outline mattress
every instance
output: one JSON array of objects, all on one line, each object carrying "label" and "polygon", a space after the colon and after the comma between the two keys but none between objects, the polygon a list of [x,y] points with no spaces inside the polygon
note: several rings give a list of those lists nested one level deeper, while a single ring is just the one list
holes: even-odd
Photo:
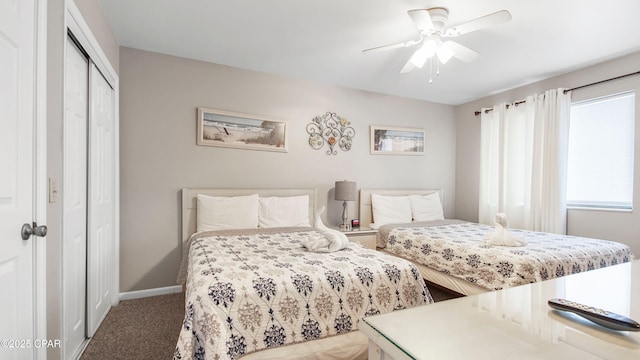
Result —
[{"label": "mattress", "polygon": [[[572,236],[511,229],[512,234],[525,240],[527,245],[515,247],[487,245],[483,237],[495,229],[490,226],[457,220],[440,220],[429,222],[387,225],[380,227],[376,246],[383,248],[385,252],[407,259],[415,263],[457,279],[474,285],[470,291],[477,293],[477,289],[495,290],[540,281],[626,262],[633,260],[634,256],[629,247],[623,244],[611,241]],[[460,287],[451,289],[458,292]]]},{"label": "mattress", "polygon": [[[316,253],[305,250],[300,245],[303,240],[322,235],[310,228],[280,228],[207,232],[194,235],[187,244],[179,281],[186,281],[185,315],[174,357],[178,359],[237,359],[248,355],[252,358],[268,357],[271,350],[287,352],[287,347],[309,342],[339,340],[346,336],[358,338],[357,326],[363,317],[426,304],[433,302],[416,267],[410,262],[353,244],[342,250],[329,253]],[[358,344],[367,344],[360,335]]]}]

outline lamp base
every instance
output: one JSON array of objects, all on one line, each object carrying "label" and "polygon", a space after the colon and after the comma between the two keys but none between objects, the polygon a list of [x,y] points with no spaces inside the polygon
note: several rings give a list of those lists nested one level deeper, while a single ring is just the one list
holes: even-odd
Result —
[{"label": "lamp base", "polygon": [[340,226],[340,230],[346,231],[350,229],[348,221],[347,210],[347,203],[345,200],[343,203],[343,209],[342,218],[343,222]]}]

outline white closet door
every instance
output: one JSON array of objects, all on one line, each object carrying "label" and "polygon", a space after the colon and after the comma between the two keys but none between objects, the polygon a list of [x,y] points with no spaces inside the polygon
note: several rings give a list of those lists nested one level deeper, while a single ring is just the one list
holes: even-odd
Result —
[{"label": "white closet door", "polygon": [[34,357],[34,318],[33,289],[34,283],[33,264],[33,239],[22,240],[20,234],[22,224],[31,222],[33,218],[33,173],[34,81],[35,8],[33,0],[18,0],[16,1],[0,1],[0,290],[0,340],[9,342],[0,347],[0,359],[30,359]]},{"label": "white closet door", "polygon": [[89,175],[89,222],[87,284],[88,288],[87,297],[87,332],[89,337],[93,336],[99,325],[111,307],[111,289],[114,257],[113,244],[115,224],[115,185],[114,181],[116,173],[114,156],[115,130],[114,98],[115,92],[93,63],[91,64],[90,84]]},{"label": "white closet door", "polygon": [[64,328],[63,350],[65,359],[76,358],[86,337],[86,250],[87,228],[87,142],[88,107],[88,59],[69,38],[66,47],[65,90],[65,110],[63,126],[64,145],[63,150],[63,248],[62,252],[63,274],[63,316]]}]

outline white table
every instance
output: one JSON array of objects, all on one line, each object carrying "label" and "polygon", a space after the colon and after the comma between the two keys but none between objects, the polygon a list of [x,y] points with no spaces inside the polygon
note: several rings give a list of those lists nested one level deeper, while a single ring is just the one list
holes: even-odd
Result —
[{"label": "white table", "polygon": [[640,259],[636,261],[541,282],[488,293],[455,299],[367,318],[360,322],[360,330],[369,337],[369,359],[534,359],[640,359],[640,332],[621,332],[607,329],[573,314],[552,310],[546,302],[552,298],[561,298],[605,309],[640,321]]}]

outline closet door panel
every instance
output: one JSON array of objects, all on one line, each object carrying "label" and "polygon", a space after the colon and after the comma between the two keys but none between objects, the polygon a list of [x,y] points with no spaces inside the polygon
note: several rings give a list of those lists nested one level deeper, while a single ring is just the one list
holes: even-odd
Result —
[{"label": "closet door panel", "polygon": [[112,282],[114,258],[113,250],[115,222],[115,185],[114,181],[116,174],[114,154],[115,134],[115,117],[114,110],[115,92],[96,67],[92,63],[90,78],[90,133],[89,170],[90,174],[89,195],[89,223],[88,256],[87,329],[89,338],[93,335],[110,308],[112,295],[110,291]]},{"label": "closet door panel", "polygon": [[63,190],[62,194],[63,220],[63,307],[64,337],[63,342],[64,358],[69,359],[76,358],[86,337],[86,251],[87,229],[87,146],[88,102],[88,60],[72,41],[67,39],[65,77],[65,111],[63,125]]}]

